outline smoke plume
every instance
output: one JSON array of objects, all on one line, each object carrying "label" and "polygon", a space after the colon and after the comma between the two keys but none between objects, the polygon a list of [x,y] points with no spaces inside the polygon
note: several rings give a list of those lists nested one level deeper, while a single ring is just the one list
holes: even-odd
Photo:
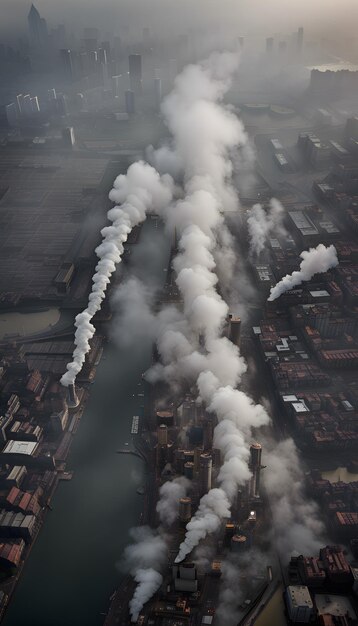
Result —
[{"label": "smoke plume", "polygon": [[90,349],[90,341],[94,335],[95,328],[91,322],[94,316],[100,309],[111,277],[122,257],[124,244],[133,227],[144,221],[148,210],[162,210],[172,199],[172,179],[167,175],[160,177],[156,169],[141,161],[130,166],[126,175],[119,175],[114,182],[114,186],[109,195],[110,199],[118,204],[108,212],[107,217],[112,224],[101,229],[102,242],[96,249],[96,253],[99,258],[92,281],[92,288],[86,309],[75,317],[75,348],[72,361],[67,366],[67,372],[61,377],[61,382],[65,387],[74,383],[77,375],[82,369],[86,355]]},{"label": "smoke plume", "polygon": [[169,526],[177,520],[179,511],[179,499],[185,496],[190,486],[190,481],[183,476],[176,478],[172,481],[165,482],[159,489],[159,500],[156,509],[159,515],[160,520],[165,526]]},{"label": "smoke plume", "polygon": [[317,505],[306,496],[303,489],[304,477],[299,461],[297,449],[292,439],[287,439],[276,444],[272,442],[267,442],[264,448],[265,452],[265,464],[267,468],[263,473],[263,479],[269,498],[277,549],[285,561],[292,554],[311,554],[316,552],[320,545],[324,544],[324,527],[319,518],[319,511]]},{"label": "smoke plume", "polygon": [[265,247],[267,239],[270,235],[285,234],[285,230],[282,224],[282,220],[284,215],[284,209],[281,203],[277,199],[273,198],[270,201],[269,207],[266,211],[261,204],[256,204],[251,208],[247,222],[249,235],[250,251],[250,256],[259,257]]},{"label": "smoke plume", "polygon": [[303,251],[300,255],[303,260],[300,264],[300,269],[289,275],[284,276],[271,290],[268,301],[273,301],[285,292],[299,285],[303,282],[311,279],[316,273],[323,273],[338,265],[337,251],[333,245],[327,246],[320,244],[315,248],[311,248],[307,251]]},{"label": "smoke plume", "polygon": [[132,622],[136,622],[143,606],[159,588],[162,582],[162,575],[158,572],[164,564],[167,558],[167,546],[164,538],[148,527],[144,526],[131,529],[130,534],[134,542],[125,548],[122,567],[131,573],[138,584],[132,599],[129,604],[131,619]]}]

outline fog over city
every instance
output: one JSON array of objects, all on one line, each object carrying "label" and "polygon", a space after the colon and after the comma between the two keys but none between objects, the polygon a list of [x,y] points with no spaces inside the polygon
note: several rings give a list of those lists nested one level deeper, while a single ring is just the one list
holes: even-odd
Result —
[{"label": "fog over city", "polygon": [[181,0],[68,0],[0,1],[0,622],[7,626],[255,626],[299,624],[354,626],[358,621],[358,381],[358,3],[354,0]]}]

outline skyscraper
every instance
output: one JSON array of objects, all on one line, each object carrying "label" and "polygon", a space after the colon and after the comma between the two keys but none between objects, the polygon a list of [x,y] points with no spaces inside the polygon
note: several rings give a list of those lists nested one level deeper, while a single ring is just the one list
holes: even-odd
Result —
[{"label": "skyscraper", "polygon": [[304,31],[303,27],[300,27],[297,32],[297,51],[300,55],[301,54],[303,47],[303,43]]},{"label": "skyscraper", "polygon": [[134,114],[135,112],[135,96],[132,90],[126,90],[125,93],[125,103],[126,113],[130,116]]},{"label": "skyscraper", "polygon": [[141,94],[142,90],[142,59],[141,55],[137,54],[130,54],[129,57],[129,65],[130,87],[132,92],[136,95]]},{"label": "skyscraper", "polygon": [[273,51],[274,41],[273,37],[270,37],[266,39],[266,53],[271,54]]},{"label": "skyscraper", "polygon": [[71,50],[67,49],[62,49],[60,52],[61,59],[63,71],[64,75],[66,79],[72,81],[74,77],[74,72],[72,56]]},{"label": "skyscraper", "polygon": [[45,19],[41,17],[36,7],[32,3],[28,16],[28,25],[29,29],[30,41],[32,45],[37,47],[42,46],[47,42],[48,35],[47,28],[47,24]]}]

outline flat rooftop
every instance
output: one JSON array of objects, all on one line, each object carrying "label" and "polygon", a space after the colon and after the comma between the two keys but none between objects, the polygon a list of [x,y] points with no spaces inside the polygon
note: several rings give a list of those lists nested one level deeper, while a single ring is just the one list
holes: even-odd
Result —
[{"label": "flat rooftop", "polygon": [[9,440],[6,445],[2,451],[4,453],[18,454],[22,454],[31,456],[34,452],[38,446],[38,442],[26,441],[19,441]]},{"label": "flat rooftop", "polygon": [[315,594],[315,602],[319,616],[323,614],[328,613],[335,616],[344,616],[348,613],[351,618],[355,619],[356,615],[350,601],[347,597],[338,595],[322,594]]},{"label": "flat rooftop", "polygon": [[[4,148],[0,150],[0,169],[1,187],[7,190],[0,199],[0,292],[14,294],[25,297],[44,297],[57,294],[52,282],[64,260],[72,260],[77,254],[87,216],[96,210],[100,212],[100,197],[88,194],[88,190],[98,190],[109,161],[103,158],[86,158],[72,154],[56,155],[38,154],[33,150]],[[103,196],[102,207],[105,201]]]}]

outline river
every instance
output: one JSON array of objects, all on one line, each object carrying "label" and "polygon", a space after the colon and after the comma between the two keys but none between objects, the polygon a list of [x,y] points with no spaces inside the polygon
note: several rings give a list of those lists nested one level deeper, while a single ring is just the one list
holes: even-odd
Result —
[{"label": "river", "polygon": [[[112,344],[108,345],[98,369],[96,378],[67,462],[67,467],[75,471],[72,481],[60,483],[52,502],[53,511],[48,512],[44,525],[26,563],[23,573],[3,622],[4,626],[100,626],[104,620],[103,614],[108,608],[110,595],[123,576],[116,566],[127,543],[129,529],[138,523],[142,507],[142,497],[135,492],[143,482],[145,468],[141,459],[132,456],[116,454],[116,450],[129,441],[132,416],[139,413],[144,400],[141,396],[141,374],[149,366],[151,354],[151,341],[143,339],[139,350],[133,350],[133,346],[119,348]],[[163,232],[153,220],[148,220],[141,234],[139,243],[132,248],[131,263],[134,273],[142,277],[148,265],[162,283],[165,275],[163,271],[168,261],[168,245],[163,245]]]}]

